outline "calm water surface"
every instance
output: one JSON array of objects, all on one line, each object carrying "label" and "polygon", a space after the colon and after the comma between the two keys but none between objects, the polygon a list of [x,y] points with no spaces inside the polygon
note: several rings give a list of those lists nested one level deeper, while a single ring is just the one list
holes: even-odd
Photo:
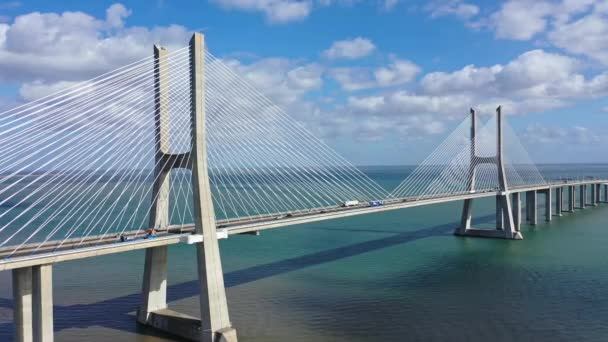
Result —
[{"label": "calm water surface", "polygon": [[[315,223],[262,232],[260,236],[234,236],[220,242],[231,318],[238,331],[240,341],[602,341],[608,340],[608,326],[604,323],[608,313],[608,204],[531,226],[523,226],[524,241],[511,241],[454,237],[451,233],[459,218],[462,203],[450,203]],[[135,325],[134,313],[138,303],[144,256],[142,251],[56,264],[54,271],[55,328],[57,341],[170,341],[174,339]],[[198,303],[194,247],[170,246],[169,301],[173,309],[198,316]],[[1,272],[0,277],[0,341],[12,340],[12,312],[10,272]],[[548,178],[574,177],[589,173],[603,178],[608,175],[607,165],[546,165],[541,170]],[[389,189],[395,188],[410,169],[373,167],[365,171]],[[476,226],[493,226],[493,200],[475,202]],[[540,207],[544,205],[544,197],[539,195]]]}]

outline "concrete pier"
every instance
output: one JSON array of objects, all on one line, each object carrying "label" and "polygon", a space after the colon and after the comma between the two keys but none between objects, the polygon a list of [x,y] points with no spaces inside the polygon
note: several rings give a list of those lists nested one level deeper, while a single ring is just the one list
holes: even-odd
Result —
[{"label": "concrete pier", "polygon": [[14,340],[17,342],[29,342],[33,341],[33,331],[32,296],[33,292],[32,285],[32,267],[12,269],[13,302],[14,303],[13,312],[13,316],[15,331]]},{"label": "concrete pier", "polygon": [[586,186],[584,185],[579,185],[579,193],[580,191],[579,198],[579,204],[580,204],[579,208],[581,209],[585,209],[586,203]]},{"label": "concrete pier", "polygon": [[519,192],[512,194],[513,216],[514,223],[516,231],[520,231],[521,225],[521,196]]},{"label": "concrete pier", "polygon": [[572,213],[575,211],[575,187],[573,186],[568,186],[568,198],[569,196],[568,205],[568,211]]},{"label": "concrete pier", "polygon": [[608,184],[605,184],[603,185],[604,189],[603,196],[605,204],[606,203],[608,203]]},{"label": "concrete pier", "polygon": [[563,196],[564,188],[562,187],[558,187],[556,188],[555,189],[556,198],[555,207],[555,215],[558,216],[562,216],[563,208]]},{"label": "concrete pier", "polygon": [[552,193],[551,188],[549,188],[544,191],[545,195],[545,220],[549,222],[552,220]]},{"label": "concrete pier", "polygon": [[18,342],[52,342],[54,338],[53,323],[52,264],[30,266],[29,267],[13,269],[12,273],[13,289],[13,300],[14,304],[13,313],[15,332],[14,340]]},{"label": "concrete pier", "polygon": [[503,230],[504,228],[504,216],[501,197],[502,196],[498,195],[496,197],[496,229],[499,230]]},{"label": "concrete pier", "polygon": [[591,192],[591,196],[590,205],[592,206],[596,206],[597,204],[596,199],[597,201],[596,194],[597,189],[596,184],[590,184]]},{"label": "concrete pier", "polygon": [[54,338],[53,325],[53,307],[52,264],[35,266],[32,269],[32,300],[34,341],[39,342],[52,342]]},{"label": "concrete pier", "polygon": [[527,191],[526,194],[526,207],[527,219],[530,225],[535,225],[538,223],[537,200],[537,191],[533,190],[531,191]]}]

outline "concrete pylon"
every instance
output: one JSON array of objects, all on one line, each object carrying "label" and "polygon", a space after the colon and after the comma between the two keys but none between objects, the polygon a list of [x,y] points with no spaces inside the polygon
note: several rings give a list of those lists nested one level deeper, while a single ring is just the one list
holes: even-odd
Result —
[{"label": "concrete pylon", "polygon": [[[164,167],[163,159],[170,153],[170,139],[169,134],[170,130],[169,87],[169,80],[167,60],[167,52],[164,48],[154,45],[155,124],[155,180],[152,191],[152,202],[149,215],[149,227],[157,229],[167,229],[169,225],[169,211],[170,171]],[[149,324],[152,312],[167,308],[166,296],[167,280],[167,266],[168,246],[160,246],[146,249],[144,272],[142,283],[142,301],[137,316],[138,323]]]},{"label": "concrete pylon", "polygon": [[195,33],[190,41],[191,91],[192,134],[192,177],[194,204],[195,233],[204,235],[204,241],[197,244],[197,252],[200,293],[201,329],[201,342],[211,342],[222,340],[228,342],[237,342],[236,332],[229,319],[227,301],[216,230],[215,216],[208,173],[206,141],[205,83],[205,44],[203,34]]},{"label": "concrete pylon", "polygon": [[203,236],[203,241],[196,244],[199,282],[200,286],[200,320],[167,309],[166,290],[167,246],[147,249],[143,285],[143,301],[137,316],[139,322],[187,339],[208,342],[222,341],[227,342],[237,342],[237,335],[229,320],[228,309],[218,242],[216,232],[216,225],[207,164],[205,94],[205,45],[203,35],[195,32],[190,42],[191,128],[192,151],[181,154],[171,154],[169,146],[169,134],[168,84],[166,52],[163,48],[155,47],[155,85],[157,148],[156,159],[159,165],[164,165],[156,170],[156,175],[160,176],[154,186],[154,194],[158,194],[150,214],[150,226],[165,230],[169,224],[168,199],[170,190],[169,173],[174,168],[191,168],[194,206],[194,217],[195,233]]},{"label": "concrete pylon", "polygon": [[461,219],[461,226],[455,230],[455,234],[463,236],[473,236],[512,239],[522,239],[523,237],[515,225],[510,193],[509,193],[505,170],[503,154],[503,135],[502,130],[503,120],[500,106],[496,109],[497,131],[497,148],[495,157],[481,157],[476,154],[476,124],[475,111],[471,108],[471,128],[470,139],[471,143],[470,154],[469,189],[471,192],[475,192],[475,170],[477,165],[485,163],[490,164],[495,164],[498,171],[498,176],[499,190],[496,197],[496,230],[482,229],[476,229],[471,227],[473,199],[466,199],[464,202]]}]

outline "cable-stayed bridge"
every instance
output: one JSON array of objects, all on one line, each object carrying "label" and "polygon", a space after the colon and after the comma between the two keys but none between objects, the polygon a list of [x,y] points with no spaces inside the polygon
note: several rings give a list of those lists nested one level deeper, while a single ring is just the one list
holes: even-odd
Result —
[{"label": "cable-stayed bridge", "polygon": [[[385,189],[322,142],[231,69],[229,65],[205,49],[203,36],[195,33],[188,47],[171,52],[155,46],[153,56],[0,114],[0,139],[4,148],[0,165],[0,270],[13,270],[15,339],[19,341],[51,341],[53,337],[52,298],[52,265],[57,262],[145,248],[146,254],[141,301],[137,321],[186,338],[205,341],[237,341],[236,331],[229,319],[218,241],[234,234],[256,234],[261,230],[364,214],[455,201],[463,201],[461,223],[455,234],[521,240],[520,225],[525,218],[532,225],[538,223],[537,194],[546,195],[545,220],[575,209],[577,186],[580,208],[608,201],[608,180],[594,179],[549,181],[543,177],[498,109],[495,116],[481,124],[473,111],[396,189]],[[199,270],[201,321],[172,311],[167,308],[166,293],[168,245],[178,243],[196,244]],[[474,199],[496,198],[496,228],[480,229],[471,226]],[[522,213],[522,193],[526,196],[525,217]]]}]

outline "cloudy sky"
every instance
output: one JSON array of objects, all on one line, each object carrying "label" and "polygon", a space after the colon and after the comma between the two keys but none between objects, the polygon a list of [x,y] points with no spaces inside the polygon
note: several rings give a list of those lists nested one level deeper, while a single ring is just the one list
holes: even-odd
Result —
[{"label": "cloudy sky", "polygon": [[429,1],[399,0],[271,0],[122,1],[19,1],[1,0],[0,5],[0,111],[35,99],[149,55],[155,42],[173,49],[186,45],[192,31],[204,31],[210,51],[230,64],[273,100],[355,164],[413,164],[422,160],[467,115],[469,107],[474,107],[488,119],[500,104],[534,160],[538,162],[608,162],[608,0],[509,0],[504,2],[447,0]]}]

